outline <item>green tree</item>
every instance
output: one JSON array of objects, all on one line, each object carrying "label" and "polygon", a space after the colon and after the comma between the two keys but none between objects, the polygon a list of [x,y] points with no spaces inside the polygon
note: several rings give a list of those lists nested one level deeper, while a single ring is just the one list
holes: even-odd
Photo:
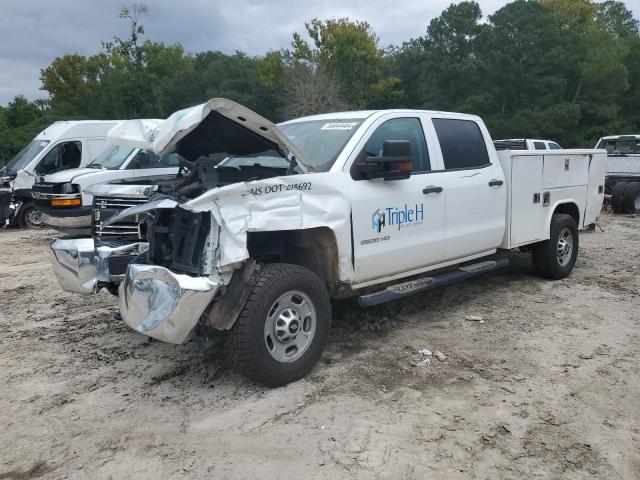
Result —
[{"label": "green tree", "polygon": [[367,107],[373,99],[379,102],[381,92],[395,95],[400,81],[385,79],[383,51],[378,47],[378,40],[368,22],[352,21],[347,18],[331,19],[324,22],[316,18],[305,24],[308,36],[313,40],[311,46],[299,33],[295,33],[290,54],[292,61],[305,63],[312,72],[320,72],[331,83],[338,84],[342,99],[357,108]]}]

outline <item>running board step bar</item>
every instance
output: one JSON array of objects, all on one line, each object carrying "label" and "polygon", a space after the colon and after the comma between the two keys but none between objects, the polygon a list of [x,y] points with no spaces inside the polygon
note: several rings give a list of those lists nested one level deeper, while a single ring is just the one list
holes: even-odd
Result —
[{"label": "running board step bar", "polygon": [[486,273],[495,271],[509,266],[509,259],[505,257],[498,257],[491,260],[470,264],[464,265],[455,270],[430,277],[425,277],[402,283],[392,285],[381,291],[376,292],[358,297],[358,302],[360,306],[367,307],[387,302],[430,289],[463,281],[470,278]]}]

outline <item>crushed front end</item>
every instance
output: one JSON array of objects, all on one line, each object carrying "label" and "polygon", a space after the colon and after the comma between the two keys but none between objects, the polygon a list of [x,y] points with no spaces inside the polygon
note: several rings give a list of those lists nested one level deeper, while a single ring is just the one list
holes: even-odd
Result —
[{"label": "crushed front end", "polygon": [[148,247],[145,230],[138,216],[103,227],[106,220],[128,208],[147,203],[150,187],[142,185],[112,185],[106,184],[95,187],[93,208],[90,214],[91,238],[57,239],[51,245],[53,269],[61,286],[65,291],[82,294],[93,294],[103,287],[116,294],[126,272],[127,265],[134,260],[139,263],[146,263],[146,254]]},{"label": "crushed front end", "polygon": [[224,284],[214,267],[214,257],[217,244],[217,225],[210,212],[195,213],[179,208],[155,210],[148,232],[149,248],[147,265],[133,263],[128,267],[126,277],[120,288],[120,311],[123,318],[130,327],[142,333],[169,343],[182,343],[186,341],[200,318]]},{"label": "crushed front end", "polygon": [[82,238],[78,239],[56,239],[51,245],[52,263],[55,274],[59,283],[64,290],[69,292],[88,295],[94,293],[102,287],[108,287],[118,284],[123,280],[127,265],[135,259],[143,259],[148,247],[147,242],[136,242],[123,245],[117,242],[97,241],[92,238]]}]

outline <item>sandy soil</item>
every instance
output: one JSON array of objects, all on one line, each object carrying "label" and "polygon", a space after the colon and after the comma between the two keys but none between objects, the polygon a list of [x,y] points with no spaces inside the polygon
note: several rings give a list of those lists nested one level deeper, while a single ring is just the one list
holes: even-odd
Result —
[{"label": "sandy soil", "polygon": [[[48,263],[47,238],[54,232],[0,230],[0,479],[57,478],[509,478],[640,478],[640,281],[639,218],[605,215],[602,221],[605,231],[582,233],[580,257],[572,278],[554,283],[530,276],[527,255],[512,254],[513,267],[494,275],[365,311],[348,304],[337,307],[330,347],[309,378],[273,391],[248,382],[194,342],[181,346],[152,342],[114,319],[116,301],[105,291],[90,299],[60,291]],[[418,349],[442,351],[448,358],[423,364]],[[466,320],[469,315],[483,316],[484,323]]]}]

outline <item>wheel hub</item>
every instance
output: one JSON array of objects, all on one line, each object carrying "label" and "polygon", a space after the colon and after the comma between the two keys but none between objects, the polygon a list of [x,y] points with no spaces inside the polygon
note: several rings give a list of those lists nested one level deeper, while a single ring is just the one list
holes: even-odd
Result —
[{"label": "wheel hub", "polygon": [[279,362],[287,363],[297,360],[307,351],[312,342],[316,327],[316,316],[315,307],[307,295],[299,291],[289,291],[279,297],[274,303],[269,311],[265,322],[264,337],[267,348],[271,356]]},{"label": "wheel hub", "polygon": [[571,258],[573,249],[573,238],[571,233],[568,228],[563,228],[560,233],[558,237],[557,246],[557,260],[559,265],[564,267],[568,264]]},{"label": "wheel hub", "polygon": [[38,227],[42,225],[42,215],[40,211],[33,209],[31,209],[27,214],[27,222],[29,226],[34,227]]},{"label": "wheel hub", "polygon": [[274,332],[276,336],[280,341],[285,343],[290,341],[298,331],[300,327],[300,318],[298,313],[293,308],[285,308],[278,314],[274,327]]}]

